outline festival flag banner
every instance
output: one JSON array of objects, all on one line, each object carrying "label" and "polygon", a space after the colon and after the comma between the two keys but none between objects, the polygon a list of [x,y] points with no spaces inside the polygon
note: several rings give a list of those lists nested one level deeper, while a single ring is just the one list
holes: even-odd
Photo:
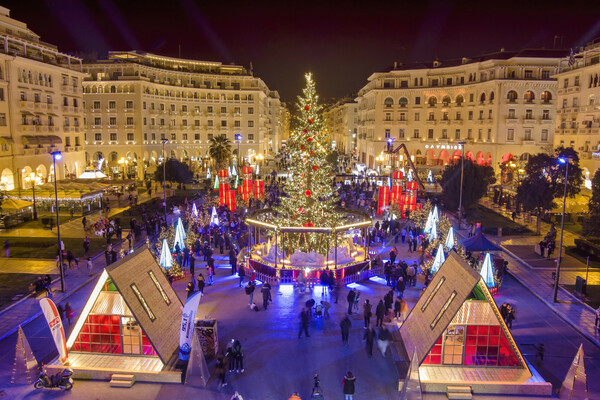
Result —
[{"label": "festival flag banner", "polygon": [[198,291],[188,298],[185,303],[182,315],[180,334],[179,359],[184,360],[188,360],[190,354],[195,321],[197,311],[202,294],[202,293]]},{"label": "festival flag banner", "polygon": [[64,365],[68,365],[68,356],[66,343],[66,339],[63,326],[62,321],[55,304],[51,299],[47,298],[40,299],[40,306],[47,322],[59,354],[59,361]]}]

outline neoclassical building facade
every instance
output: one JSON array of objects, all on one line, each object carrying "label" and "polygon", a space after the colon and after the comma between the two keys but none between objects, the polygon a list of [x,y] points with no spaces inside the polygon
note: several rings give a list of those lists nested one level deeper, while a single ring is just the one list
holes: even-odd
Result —
[{"label": "neoclassical building facade", "polygon": [[234,157],[237,152],[249,162],[254,164],[259,154],[264,157],[275,153],[281,144],[284,126],[282,105],[277,91],[271,91],[263,81],[241,66],[167,57],[136,51],[126,52],[110,52],[107,60],[84,63],[83,70],[89,74],[83,83],[86,135],[86,155],[88,162],[101,167],[110,175],[122,175],[124,171],[128,177],[143,178],[147,168],[160,163],[164,139],[166,157],[187,161],[203,161],[207,159],[210,137],[225,135],[231,140]]},{"label": "neoclassical building facade", "polygon": [[82,82],[84,76],[81,59],[59,52],[56,46],[42,42],[37,34],[29,29],[26,24],[10,17],[10,10],[0,6],[0,189],[6,191],[30,188],[33,182],[38,185],[54,180],[52,151],[61,151],[63,156],[57,163],[57,179],[78,177],[85,169],[84,148]]},{"label": "neoclassical building facade", "polygon": [[[462,150],[460,143],[464,144],[465,157],[478,163],[490,165],[498,170],[502,163],[509,160],[525,160],[530,156],[553,144],[557,84],[554,75],[558,72],[559,58],[565,52],[552,50],[526,50],[519,52],[500,52],[475,58],[406,67],[397,65],[389,71],[372,74],[358,95],[358,159],[373,169],[378,165],[376,158],[386,150],[389,142],[395,148],[401,143],[406,145],[411,157],[417,166],[440,167],[461,156]],[[402,162],[404,156],[401,152],[398,156]]]},{"label": "neoclassical building facade", "polygon": [[600,41],[596,40],[587,45],[571,58],[567,57],[562,60],[560,71],[556,76],[558,82],[557,97],[557,113],[554,146],[570,147],[578,151],[580,162],[586,179],[591,179],[600,166]]},{"label": "neoclassical building facade", "polygon": [[330,141],[334,144],[336,149],[342,153],[349,154],[356,150],[358,133],[357,129],[358,115],[358,104],[351,99],[343,99],[330,106],[325,112],[325,118],[329,132]]}]

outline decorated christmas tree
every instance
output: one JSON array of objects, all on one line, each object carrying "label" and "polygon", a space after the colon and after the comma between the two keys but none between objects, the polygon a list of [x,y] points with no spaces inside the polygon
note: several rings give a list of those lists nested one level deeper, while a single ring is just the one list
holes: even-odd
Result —
[{"label": "decorated christmas tree", "polygon": [[[331,165],[325,160],[329,151],[322,113],[322,109],[311,74],[305,74],[306,85],[301,96],[298,96],[295,125],[286,149],[291,159],[290,175],[284,186],[284,191],[287,196],[281,197],[281,205],[275,208],[278,213],[274,221],[280,226],[307,227],[334,227],[340,225],[341,216],[336,210],[338,199],[333,183],[335,175]],[[322,254],[326,254],[329,238],[331,249],[334,243],[332,234],[297,232],[285,234],[285,248],[286,254],[290,255],[297,249],[303,252],[317,251]]]}]

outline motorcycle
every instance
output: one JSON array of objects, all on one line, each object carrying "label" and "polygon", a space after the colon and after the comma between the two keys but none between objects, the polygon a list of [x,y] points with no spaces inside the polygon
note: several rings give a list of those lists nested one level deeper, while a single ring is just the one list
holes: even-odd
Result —
[{"label": "motorcycle", "polygon": [[34,384],[34,388],[38,389],[47,388],[59,388],[63,390],[71,390],[73,386],[73,380],[72,378],[73,372],[71,368],[67,368],[60,372],[51,376],[47,375],[44,368],[42,368],[39,375],[38,380]]}]

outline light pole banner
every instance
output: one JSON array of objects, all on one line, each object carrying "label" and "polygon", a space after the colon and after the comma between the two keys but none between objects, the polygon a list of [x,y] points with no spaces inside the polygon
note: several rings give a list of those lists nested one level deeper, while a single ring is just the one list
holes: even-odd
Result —
[{"label": "light pole banner", "polygon": [[200,299],[201,299],[202,293],[198,291],[186,300],[183,311],[182,316],[180,334],[180,350],[179,358],[184,361],[189,359],[194,329],[195,320]]},{"label": "light pole banner", "polygon": [[47,298],[40,299],[40,306],[45,317],[49,327],[56,346],[59,354],[59,360],[63,365],[67,362],[68,358],[65,334],[60,315],[54,302]]}]

